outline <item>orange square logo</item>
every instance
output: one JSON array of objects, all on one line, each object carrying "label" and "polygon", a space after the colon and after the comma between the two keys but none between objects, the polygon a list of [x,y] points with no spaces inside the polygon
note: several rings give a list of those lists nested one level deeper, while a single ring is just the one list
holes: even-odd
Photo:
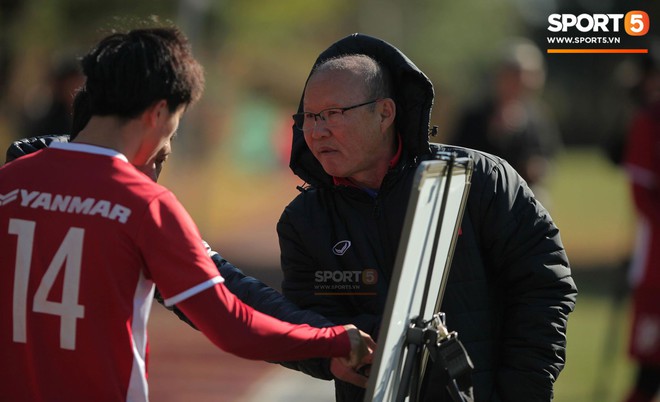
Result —
[{"label": "orange square logo", "polygon": [[648,32],[650,23],[649,17],[647,13],[643,11],[635,10],[637,11],[631,11],[626,14],[624,19],[625,23],[625,30],[628,35],[633,36],[643,36]]}]

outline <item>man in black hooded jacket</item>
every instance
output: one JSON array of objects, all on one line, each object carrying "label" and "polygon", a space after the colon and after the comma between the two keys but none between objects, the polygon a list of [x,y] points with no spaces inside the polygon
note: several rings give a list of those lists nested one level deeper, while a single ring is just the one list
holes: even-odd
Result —
[{"label": "man in black hooded jacket", "polygon": [[[565,363],[567,315],[574,309],[577,292],[557,227],[517,172],[503,159],[473,150],[429,143],[429,123],[434,94],[431,81],[400,51],[384,41],[357,33],[338,41],[319,56],[308,79],[295,119],[290,167],[307,184],[283,212],[277,227],[283,272],[282,293],[301,307],[318,312],[338,324],[353,323],[377,339],[414,174],[420,161],[434,158],[440,152],[454,152],[460,157],[471,157],[474,163],[471,188],[461,226],[442,307],[450,330],[457,331],[475,366],[472,378],[475,401],[551,401],[554,383]],[[442,384],[442,367],[432,366],[424,379],[421,397],[425,401],[450,401]],[[365,390],[336,379],[335,383],[337,401],[362,401]],[[297,363],[297,368],[316,377],[332,379],[327,362],[306,361]]]}]

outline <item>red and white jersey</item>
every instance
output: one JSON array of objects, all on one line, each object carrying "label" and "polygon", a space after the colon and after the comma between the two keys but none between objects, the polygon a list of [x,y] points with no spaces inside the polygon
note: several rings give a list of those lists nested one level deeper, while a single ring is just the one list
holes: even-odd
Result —
[{"label": "red and white jersey", "polygon": [[[50,148],[23,157],[0,168],[0,352],[0,399],[11,401],[145,401],[149,398],[146,380],[147,324],[155,282],[169,305],[182,301],[223,281],[204,248],[197,227],[172,193],[134,168],[123,155],[109,149],[79,144],[53,143]],[[191,255],[197,256],[191,265]]]},{"label": "red and white jersey", "polygon": [[628,141],[625,159],[625,167],[631,182],[635,207],[639,220],[636,244],[631,267],[631,283],[636,286],[660,290],[660,101],[637,115],[628,134]]}]

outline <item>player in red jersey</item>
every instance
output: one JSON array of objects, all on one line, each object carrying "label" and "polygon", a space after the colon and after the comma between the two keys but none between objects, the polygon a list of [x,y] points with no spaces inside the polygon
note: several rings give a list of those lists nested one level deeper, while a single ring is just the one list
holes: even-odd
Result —
[{"label": "player in red jersey", "polygon": [[660,304],[657,297],[660,292],[660,89],[656,94],[656,100],[637,114],[632,123],[628,136],[628,141],[625,159],[625,166],[631,185],[634,204],[638,219],[637,239],[629,273],[633,290],[633,316],[629,347],[630,356],[636,361],[637,371],[635,383],[625,402],[641,402],[652,401],[660,389]]},{"label": "player in red jersey", "polygon": [[0,283],[0,393],[7,401],[125,401],[148,400],[145,365],[147,349],[146,328],[155,282],[169,305],[176,304],[212,342],[227,351],[246,358],[283,361],[315,357],[344,357],[353,367],[368,360],[373,343],[352,326],[321,329],[287,324],[252,310],[226,290],[216,268],[206,254],[197,228],[173,194],[133,167],[147,165],[172,139],[184,110],[202,94],[203,72],[191,55],[185,39],[175,28],[134,30],[126,34],[114,34],[102,40],[82,61],[92,118],[72,143],[58,144],[0,167],[0,272],[5,278]]},{"label": "player in red jersey", "polygon": [[632,311],[631,330],[628,347],[629,354],[636,366],[635,377],[627,394],[623,400],[627,402],[653,402],[660,391],[660,305],[658,297],[660,293],[660,71],[657,54],[650,54],[635,60],[638,64],[638,80],[632,88],[631,94],[638,107],[627,131],[623,163],[629,180],[635,210],[638,219],[636,240],[629,270],[629,276],[632,293]]}]

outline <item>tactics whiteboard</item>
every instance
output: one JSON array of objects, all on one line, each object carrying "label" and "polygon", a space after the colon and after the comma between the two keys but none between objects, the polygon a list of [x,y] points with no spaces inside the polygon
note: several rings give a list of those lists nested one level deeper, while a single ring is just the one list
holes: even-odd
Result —
[{"label": "tactics whiteboard", "polygon": [[[419,316],[424,319],[430,319],[440,308],[459,226],[467,198],[472,171],[472,160],[445,154],[441,159],[422,162],[418,168],[411,192],[392,278],[380,330],[377,347],[364,401],[393,401],[397,395],[405,359],[405,333],[412,319]],[[430,279],[428,273],[432,263],[432,270]]]}]

